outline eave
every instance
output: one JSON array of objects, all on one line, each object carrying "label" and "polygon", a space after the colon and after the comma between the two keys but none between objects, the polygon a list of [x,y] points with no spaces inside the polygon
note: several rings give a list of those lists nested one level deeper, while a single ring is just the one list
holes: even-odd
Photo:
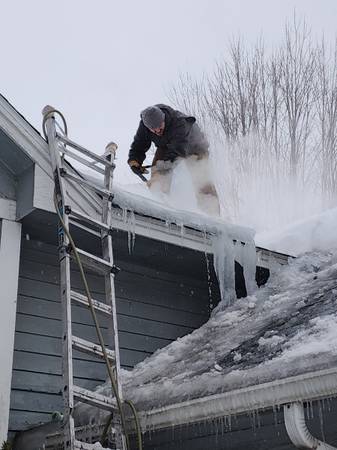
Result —
[{"label": "eave", "polygon": [[7,135],[10,139],[18,145],[25,154],[41,167],[41,169],[51,177],[51,171],[48,148],[46,141],[42,137],[35,128],[34,129],[20,113],[0,94],[0,127]]},{"label": "eave", "polygon": [[252,412],[298,401],[310,401],[337,396],[337,368],[332,368],[295,376],[270,382],[205,397],[150,410],[145,412],[141,411],[139,415],[142,431],[152,431],[179,425],[185,425],[228,416]]}]

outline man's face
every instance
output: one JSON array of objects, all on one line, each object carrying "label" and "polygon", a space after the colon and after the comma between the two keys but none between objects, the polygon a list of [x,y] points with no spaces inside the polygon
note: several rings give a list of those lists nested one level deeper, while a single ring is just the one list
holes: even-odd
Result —
[{"label": "man's face", "polygon": [[159,136],[162,136],[164,132],[165,126],[165,121],[163,121],[159,127],[152,129],[150,129],[153,133]]}]

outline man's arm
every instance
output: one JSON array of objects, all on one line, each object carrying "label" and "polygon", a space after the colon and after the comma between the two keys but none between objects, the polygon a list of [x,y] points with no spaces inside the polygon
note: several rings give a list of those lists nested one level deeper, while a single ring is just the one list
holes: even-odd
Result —
[{"label": "man's arm", "polygon": [[140,122],[139,126],[133,141],[130,148],[128,157],[128,161],[135,160],[142,164],[146,157],[146,151],[150,148],[151,144],[151,140],[150,135],[145,126]]}]

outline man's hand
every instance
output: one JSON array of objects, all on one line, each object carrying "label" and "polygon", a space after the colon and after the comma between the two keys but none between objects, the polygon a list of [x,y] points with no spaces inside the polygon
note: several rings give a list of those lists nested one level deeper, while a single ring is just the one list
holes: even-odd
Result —
[{"label": "man's hand", "polygon": [[132,171],[137,175],[144,181],[147,181],[143,174],[145,174],[149,173],[147,169],[140,164],[137,160],[129,160],[128,163]]},{"label": "man's hand", "polygon": [[140,173],[148,173],[147,169],[142,166],[137,160],[129,160],[128,163],[131,169],[131,170],[136,171],[133,169],[135,169]]}]

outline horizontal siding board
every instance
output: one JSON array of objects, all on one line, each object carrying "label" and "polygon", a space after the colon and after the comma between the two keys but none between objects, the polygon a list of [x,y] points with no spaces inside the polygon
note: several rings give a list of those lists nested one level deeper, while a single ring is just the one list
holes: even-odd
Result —
[{"label": "horizontal siding board", "polygon": [[[37,392],[41,391],[55,394],[61,392],[62,388],[62,376],[54,374],[46,374],[42,373],[25,371],[14,369],[12,377],[12,387],[13,391],[18,390],[29,390]],[[105,381],[105,378],[101,379],[75,378],[76,385],[89,389],[94,389],[99,384]]]},{"label": "horizontal siding board", "polygon": [[25,410],[17,410],[11,409],[9,415],[10,431],[17,431],[30,428],[34,425],[36,425],[48,422],[52,420],[52,414],[56,409],[48,413],[36,412]]},{"label": "horizontal siding board", "polygon": [[[62,376],[60,375],[25,371],[14,369],[12,379],[12,394],[15,390],[41,392],[39,391],[47,392],[51,394],[58,394],[62,389]],[[76,385],[89,389],[94,389],[99,384],[104,383],[105,379],[104,377],[95,379],[89,378],[75,378]]]},{"label": "horizontal siding board", "polygon": [[[33,371],[48,374],[53,374],[62,375],[62,360],[61,356],[46,355],[42,354],[22,351],[16,351],[14,355],[13,365],[13,369],[22,370]],[[80,377],[85,374],[85,378],[105,379],[104,373],[105,369],[104,363],[80,360],[74,359],[74,372],[76,377]]]},{"label": "horizontal siding board", "polygon": [[39,392],[37,396],[35,392],[17,390],[15,396],[12,396],[11,405],[13,409],[23,411],[27,409],[27,403],[31,411],[38,412],[42,412],[46,413],[56,411],[63,411],[63,401],[61,393],[53,394],[43,392]]}]

